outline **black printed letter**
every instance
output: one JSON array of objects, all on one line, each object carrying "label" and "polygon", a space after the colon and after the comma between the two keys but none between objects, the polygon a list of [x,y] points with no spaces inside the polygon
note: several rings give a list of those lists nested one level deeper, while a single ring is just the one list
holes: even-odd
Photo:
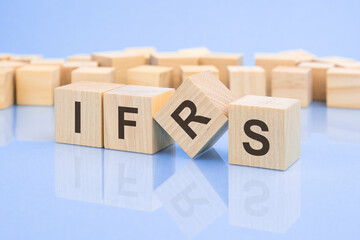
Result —
[{"label": "black printed letter", "polygon": [[266,154],[269,150],[270,147],[269,142],[265,137],[252,131],[250,127],[255,125],[260,127],[262,131],[269,131],[267,125],[262,121],[253,119],[247,121],[244,126],[244,131],[247,136],[262,143],[263,147],[262,148],[257,150],[252,148],[248,142],[243,143],[243,145],[246,151],[250,154],[256,156],[262,156]]},{"label": "black printed letter", "polygon": [[127,126],[131,126],[136,127],[136,123],[135,121],[131,121],[125,120],[124,119],[125,112],[129,113],[133,113],[137,114],[138,112],[138,108],[124,107],[118,107],[118,129],[119,127],[118,134],[118,138],[120,139],[124,139],[124,131],[125,125]]},{"label": "black printed letter", "polygon": [[81,133],[81,102],[75,101],[75,133]]}]

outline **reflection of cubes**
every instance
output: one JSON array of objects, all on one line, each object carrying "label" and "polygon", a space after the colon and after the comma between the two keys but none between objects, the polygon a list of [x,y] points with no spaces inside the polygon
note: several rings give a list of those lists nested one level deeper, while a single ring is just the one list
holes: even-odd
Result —
[{"label": "reflection of cubes", "polygon": [[351,109],[331,108],[327,108],[327,132],[329,139],[337,141],[353,142],[360,143],[360,124],[359,126],[360,120],[360,111]]},{"label": "reflection of cubes", "polygon": [[16,111],[16,135],[18,140],[23,141],[54,141],[54,111],[53,107],[35,106],[17,106]]},{"label": "reflection of cubes", "polygon": [[102,166],[103,149],[94,148],[62,144],[56,144],[55,151],[55,176],[56,196],[62,198],[97,203],[102,203],[103,199],[103,164]]},{"label": "reflection of cubes", "polygon": [[14,136],[14,107],[10,107],[5,109],[0,110],[0,146],[4,146],[8,144],[9,142],[13,140]]},{"label": "reflection of cubes", "polygon": [[235,166],[229,166],[229,224],[242,227],[267,231],[284,233],[289,229],[300,216],[301,206],[301,166],[299,161],[285,172],[271,171],[265,169],[251,168]]},{"label": "reflection of cubes", "polygon": [[179,227],[185,234],[189,238],[193,237],[214,221],[221,216],[226,209],[226,207],[212,187],[193,162],[191,162],[179,171],[161,186],[157,189],[156,193],[159,197],[168,213],[169,213]]},{"label": "reflection of cubes", "polygon": [[[164,181],[164,177],[167,178],[175,171],[174,152],[174,147],[171,146],[156,154],[150,155],[109,150],[105,150],[104,165],[104,200],[105,204],[119,207],[133,209],[143,211],[153,211],[161,207],[161,203],[153,192],[155,187],[161,184],[161,181]],[[166,161],[165,165],[162,164]],[[156,169],[160,167],[161,169]]]}]

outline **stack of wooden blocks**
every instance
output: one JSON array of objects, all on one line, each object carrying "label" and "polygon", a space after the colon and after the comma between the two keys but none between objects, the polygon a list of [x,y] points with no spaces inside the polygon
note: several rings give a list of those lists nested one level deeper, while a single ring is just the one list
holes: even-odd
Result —
[{"label": "stack of wooden blocks", "polygon": [[153,154],[175,142],[192,158],[197,156],[212,146],[221,135],[229,128],[229,162],[233,164],[285,170],[300,157],[300,107],[307,107],[313,100],[326,101],[328,106],[335,107],[360,108],[360,63],[340,57],[319,58],[303,50],[295,50],[277,53],[255,54],[255,66],[242,66],[243,58],[242,54],[211,53],[207,48],[184,49],[170,53],[157,53],[154,48],[148,48],[130,48],[117,52],[102,52],[89,55],[81,54],[71,56],[65,61],[61,59],[43,59],[38,55],[19,56],[0,54],[0,108],[6,108],[15,103],[25,105],[55,105],[55,138],[56,142],[151,154]]}]

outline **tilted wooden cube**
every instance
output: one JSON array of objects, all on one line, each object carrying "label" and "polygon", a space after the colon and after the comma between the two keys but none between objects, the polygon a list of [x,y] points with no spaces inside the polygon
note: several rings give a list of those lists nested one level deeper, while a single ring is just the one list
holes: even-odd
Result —
[{"label": "tilted wooden cube", "polygon": [[285,170],[297,160],[300,156],[300,140],[301,136],[300,129],[300,101],[295,99],[281,98],[248,95],[231,103],[229,110],[229,163],[233,164],[257,167],[281,170]]},{"label": "tilted wooden cube", "polygon": [[172,71],[172,67],[155,66],[147,65],[143,65],[141,66],[140,66],[128,69],[127,76],[127,84],[132,85],[150,86],[157,87],[171,87]]},{"label": "tilted wooden cube", "polygon": [[135,152],[153,154],[173,143],[171,138],[155,121],[153,117],[172,95],[175,89],[169,88],[164,88],[128,85],[127,86],[104,93],[104,119],[105,123],[104,132],[105,148]]},{"label": "tilted wooden cube", "polygon": [[84,81],[96,82],[113,83],[115,82],[115,69],[112,67],[81,67],[71,72],[71,81],[72,83]]},{"label": "tilted wooden cube", "polygon": [[103,94],[108,91],[125,86],[125,85],[109,83],[89,82],[79,82],[55,88],[55,142],[96,147],[103,147]]},{"label": "tilted wooden cube", "polygon": [[62,76],[60,85],[66,85],[71,83],[71,77],[72,71],[73,71],[81,67],[97,67],[98,65],[99,64],[95,61],[70,61],[64,63],[62,69]]},{"label": "tilted wooden cube", "polygon": [[227,67],[231,65],[242,65],[243,63],[243,55],[241,54],[220,53],[219,53],[207,53],[209,54],[202,55],[200,58],[199,64],[202,65],[213,65],[218,68],[220,76],[220,80],[224,83],[225,86],[229,88],[229,73]]},{"label": "tilted wooden cube", "polygon": [[91,56],[90,54],[75,54],[77,55],[72,55],[68,57],[67,56],[67,61],[72,62],[72,61],[77,62],[81,62],[92,61]]},{"label": "tilted wooden cube", "polygon": [[265,71],[263,68],[256,66],[228,66],[229,74],[229,86],[231,91],[237,99],[246,95],[255,95],[266,96],[266,76]]},{"label": "tilted wooden cube", "polygon": [[312,62],[303,62],[298,65],[298,66],[304,68],[308,68],[312,70],[312,90],[313,100],[325,101],[326,99],[326,80],[327,72],[329,69],[334,67],[334,64],[330,63]]},{"label": "tilted wooden cube", "polygon": [[173,73],[171,83],[171,87],[173,88],[177,88],[180,86],[181,82],[181,73],[180,66],[183,65],[197,65],[199,64],[199,60],[198,56],[191,55],[187,54],[175,53],[157,53],[151,55],[151,60],[150,60],[152,65],[157,65],[162,66],[173,67]]},{"label": "tilted wooden cube", "polygon": [[12,69],[8,68],[0,68],[0,109],[3,109],[8,107],[14,104],[15,89],[14,78],[14,72]]},{"label": "tilted wooden cube", "polygon": [[128,48],[125,48],[124,51],[128,53],[141,54],[143,54],[145,58],[145,64],[149,64],[150,62],[150,55],[156,53],[156,49],[153,47],[132,47]]},{"label": "tilted wooden cube", "polygon": [[259,53],[255,54],[255,65],[261,67],[265,70],[266,74],[266,78],[267,94],[269,96],[271,96],[271,79],[272,71],[275,67],[280,66],[296,66],[297,62],[292,56],[288,56],[279,54],[265,53]]},{"label": "tilted wooden cube", "polygon": [[279,97],[292,98],[299,99],[301,103],[301,107],[307,107],[312,101],[312,78],[311,69],[294,67],[276,67],[272,72],[272,85],[271,92],[273,97]]},{"label": "tilted wooden cube", "polygon": [[115,81],[116,83],[127,84],[127,70],[130,68],[142,65],[146,64],[145,63],[145,58],[143,54],[136,53],[118,52],[103,52],[101,53],[96,53],[92,54],[92,60],[97,61],[98,61],[99,65],[99,66],[106,67],[111,67],[115,68]]},{"label": "tilted wooden cube", "polygon": [[54,105],[54,89],[60,85],[60,70],[58,66],[44,65],[39,66],[33,65],[27,65],[16,70],[16,100],[17,104],[22,105]]},{"label": "tilted wooden cube", "polygon": [[219,77],[219,71],[215,66],[211,65],[182,65],[184,66],[180,66],[181,72],[181,82],[185,81],[186,79],[192,75],[199,74],[197,73],[208,71],[212,72],[218,79]]},{"label": "tilted wooden cube", "polygon": [[190,77],[181,85],[170,99],[159,111],[155,116],[155,119],[165,130],[183,149],[188,155],[192,158],[212,146],[215,142],[227,129],[228,115],[228,104],[234,100],[233,95],[219,79],[215,75],[210,72],[203,72]]},{"label": "tilted wooden cube", "polygon": [[352,69],[334,68],[328,70],[327,75],[327,97],[326,102],[328,107],[334,107],[353,108],[360,109],[360,69]]}]

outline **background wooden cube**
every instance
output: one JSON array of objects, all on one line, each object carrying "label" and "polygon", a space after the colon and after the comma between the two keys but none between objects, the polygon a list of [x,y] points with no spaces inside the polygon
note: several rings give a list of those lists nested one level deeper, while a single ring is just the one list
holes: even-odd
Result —
[{"label": "background wooden cube", "polygon": [[194,55],[200,57],[202,55],[210,53],[210,50],[205,47],[196,47],[194,48],[190,48],[180,49],[179,48],[178,53],[183,54],[187,54]]},{"label": "background wooden cube", "polygon": [[317,57],[316,62],[320,62],[334,64],[335,67],[341,67],[345,64],[355,63],[357,61],[354,59],[348,58],[336,56],[330,56],[328,57],[318,58]]},{"label": "background wooden cube", "polygon": [[67,61],[71,62],[75,61],[73,62],[81,62],[92,61],[91,55],[89,54],[75,54],[77,55],[72,55],[68,57],[67,56]]},{"label": "background wooden cube", "polygon": [[21,68],[17,69],[16,74],[16,100],[17,104],[22,105],[54,105],[54,88],[58,87],[60,83],[60,71],[59,67],[55,66],[44,66],[28,65]]},{"label": "background wooden cube", "polygon": [[173,143],[173,139],[154,121],[153,117],[172,95],[175,89],[143,86],[139,86],[127,85],[127,86],[104,93],[104,117],[105,125],[104,130],[105,148],[135,152],[151,154],[155,153]]},{"label": "background wooden cube", "polygon": [[181,72],[181,80],[182,82],[192,75],[199,74],[197,73],[208,71],[212,72],[218,79],[219,77],[219,71],[215,66],[211,65],[183,65],[185,66],[180,66]]},{"label": "background wooden cube", "polygon": [[231,103],[229,110],[229,163],[233,164],[257,167],[281,170],[285,170],[300,157],[300,101],[295,99],[281,98],[248,95]]},{"label": "background wooden cube", "polygon": [[97,82],[104,82],[111,83],[115,82],[115,72],[114,68],[110,67],[81,67],[71,72],[71,81],[72,83],[84,81]]},{"label": "background wooden cube", "polygon": [[127,78],[127,83],[130,85],[140,85],[144,86],[163,87],[170,87],[171,85],[172,73],[172,67],[155,66],[145,65],[141,65],[143,66],[140,66],[128,69]]},{"label": "background wooden cube", "polygon": [[328,70],[327,75],[327,98],[326,100],[327,106],[332,107],[357,108],[358,110],[360,107],[360,69],[350,69],[334,68]]},{"label": "background wooden cube", "polygon": [[62,67],[62,66],[65,62],[65,60],[64,59],[56,58],[47,58],[49,59],[43,58],[45,59],[35,59],[30,62],[33,65],[53,65],[57,66]]},{"label": "background wooden cube", "polygon": [[242,97],[246,95],[255,95],[266,96],[266,76],[265,71],[263,68],[256,66],[228,66],[229,74],[229,83],[230,89],[236,98]]},{"label": "background wooden cube", "polygon": [[55,142],[64,143],[89,146],[94,147],[103,147],[103,94],[106,92],[116,88],[122,87],[124,85],[110,83],[88,82],[79,82],[67,85],[55,89]]},{"label": "background wooden cube", "polygon": [[76,69],[82,67],[97,67],[98,65],[99,64],[95,61],[80,61],[82,62],[74,61],[69,61],[71,62],[66,62],[63,64],[62,71],[62,76],[60,86],[68,84],[72,83],[71,82],[71,73]]},{"label": "background wooden cube", "polygon": [[0,61],[10,60],[11,54],[4,53],[0,53]]},{"label": "background wooden cube", "polygon": [[242,65],[243,63],[243,55],[241,54],[220,53],[219,53],[210,53],[200,56],[200,60],[199,64],[202,65],[213,65],[217,68],[218,68],[220,76],[220,80],[224,83],[225,86],[229,88],[229,73],[227,67],[231,65]]},{"label": "background wooden cube", "polygon": [[0,109],[3,109],[8,107],[14,104],[15,83],[14,82],[14,72],[12,69],[8,68],[0,68]]},{"label": "background wooden cube", "polygon": [[326,81],[327,73],[328,69],[333,68],[334,64],[330,63],[312,62],[304,62],[297,65],[300,67],[304,68],[308,68],[312,70],[312,88],[313,100],[325,101],[326,99]]},{"label": "background wooden cube", "polygon": [[11,61],[15,61],[19,62],[30,63],[34,60],[38,60],[42,59],[42,55],[37,54],[34,54],[30,55],[12,55],[10,58]]},{"label": "background wooden cube", "polygon": [[150,62],[150,55],[156,53],[156,49],[153,47],[131,47],[129,48],[125,48],[124,51],[128,53],[141,54],[143,54],[145,58],[145,64],[147,64],[147,66]]},{"label": "background wooden cube", "polygon": [[197,65],[199,64],[199,60],[198,56],[191,55],[187,54],[173,53],[157,53],[151,55],[151,64],[154,65],[173,67],[173,73],[171,83],[171,87],[176,88],[180,87],[181,81],[181,73],[180,66],[183,65]]},{"label": "background wooden cube", "polygon": [[202,72],[188,78],[178,89],[170,99],[159,111],[155,116],[155,119],[165,130],[183,149],[191,158],[202,152],[213,145],[218,138],[226,131],[227,127],[228,104],[234,100],[232,93],[226,87],[215,75],[210,72]]},{"label": "background wooden cube", "polygon": [[271,96],[271,79],[272,71],[275,67],[280,66],[296,66],[297,62],[292,56],[285,56],[280,54],[264,53],[259,53],[255,54],[255,65],[261,67],[265,70],[266,74],[266,78],[267,94],[269,96]]},{"label": "background wooden cube", "polygon": [[282,56],[293,58],[296,62],[298,64],[302,62],[316,61],[317,59],[317,57],[311,53],[306,51],[302,49],[297,49],[295,50],[291,50],[279,52],[278,54]]},{"label": "background wooden cube", "polygon": [[[16,68],[17,69],[26,65],[26,63],[22,62],[13,61],[9,61],[5,60],[6,61],[0,61],[0,68],[10,68],[14,70],[14,72],[16,72]],[[15,74],[14,75],[14,80],[15,78]]]},{"label": "background wooden cube", "polygon": [[145,63],[145,58],[143,54],[136,53],[120,52],[103,52],[101,53],[96,53],[92,54],[92,60],[97,61],[98,61],[99,65],[99,66],[106,67],[113,67],[115,70],[115,81],[116,83],[127,84],[127,70],[130,68],[142,65],[146,64]]},{"label": "background wooden cube", "polygon": [[312,101],[312,78],[311,69],[294,67],[276,67],[272,72],[271,92],[273,97],[279,97],[292,98],[299,99],[301,103],[301,107],[307,107]]}]

